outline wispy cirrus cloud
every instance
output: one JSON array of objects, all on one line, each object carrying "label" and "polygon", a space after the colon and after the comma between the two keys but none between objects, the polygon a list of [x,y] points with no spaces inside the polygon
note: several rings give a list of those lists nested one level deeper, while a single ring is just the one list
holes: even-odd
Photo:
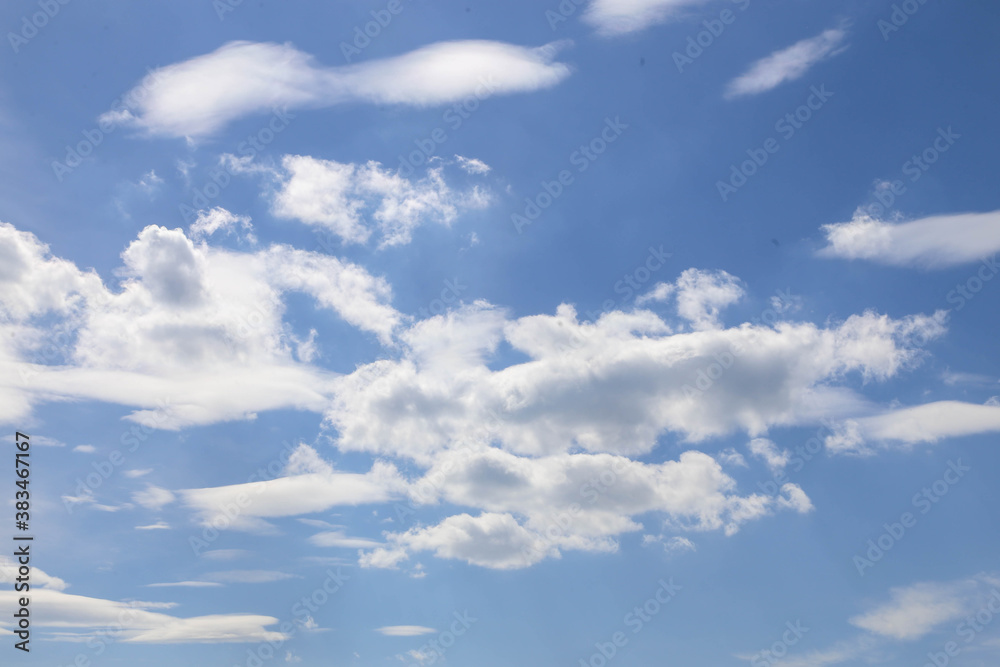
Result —
[{"label": "wispy cirrus cloud", "polygon": [[753,63],[746,72],[730,82],[726,87],[725,97],[729,99],[766,92],[786,82],[795,80],[801,77],[816,64],[840,53],[847,47],[843,44],[847,34],[846,30],[838,28],[827,30],[814,37],[802,40],[789,47],[777,51]]}]

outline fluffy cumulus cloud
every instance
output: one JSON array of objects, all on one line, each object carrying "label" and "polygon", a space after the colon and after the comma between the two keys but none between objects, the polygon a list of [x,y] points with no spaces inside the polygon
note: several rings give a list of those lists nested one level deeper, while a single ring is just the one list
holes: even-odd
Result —
[{"label": "fluffy cumulus cloud", "polygon": [[[907,222],[898,223],[881,221],[862,212],[857,213],[850,222],[826,225],[821,228],[826,235],[827,245],[818,252],[821,257],[852,259],[861,259],[887,265],[939,269],[986,260],[1000,250],[1000,211],[938,215]],[[988,262],[984,279],[991,279],[998,271],[995,260]]]},{"label": "fluffy cumulus cloud", "polygon": [[607,36],[618,36],[638,31],[680,15],[683,11],[705,4],[709,0],[592,0],[585,10],[584,19],[596,28],[598,32]]},{"label": "fluffy cumulus cloud", "polygon": [[[220,614],[183,618],[155,611],[175,607],[175,603],[130,601],[122,602],[65,593],[67,585],[61,580],[35,568],[32,572],[32,604],[45,609],[45,613],[33,618],[32,623],[48,633],[48,638],[59,641],[85,642],[92,637],[103,636],[127,643],[166,644],[191,643],[245,643],[286,640],[289,636],[267,628],[279,622],[277,618],[243,613]],[[10,586],[17,576],[17,568],[6,559],[0,562],[0,583],[5,584],[5,590],[0,590],[0,602],[6,608],[15,609],[19,595]]]},{"label": "fluffy cumulus cloud", "polygon": [[677,315],[689,322],[692,328],[701,330],[718,328],[720,326],[718,318],[721,310],[740,301],[745,293],[739,279],[724,271],[710,271],[691,268],[684,271],[674,283],[658,283],[648,293],[638,296],[636,302],[640,306],[655,302],[666,302],[675,298]]},{"label": "fluffy cumulus cloud", "polygon": [[[692,449],[659,464],[636,461],[664,439],[692,443],[737,431],[751,435],[750,452],[778,470],[787,455],[761,436],[773,427],[809,423],[871,411],[868,401],[844,384],[850,374],[868,381],[888,380],[920,362],[920,343],[943,333],[943,314],[893,319],[869,312],[823,327],[801,321],[723,328],[717,311],[743,295],[737,279],[725,273],[685,272],[669,293],[679,295],[670,314],[642,310],[607,313],[595,322],[580,322],[572,306],[562,304],[554,314],[509,318],[503,310],[481,301],[407,326],[397,335],[400,346],[393,354],[334,379],[325,421],[339,450],[402,459],[422,472],[407,480],[384,462],[354,481],[372,484],[369,491],[352,490],[314,451],[302,449],[285,477],[269,482],[182,493],[205,521],[242,492],[254,500],[237,522],[254,529],[258,520],[323,511],[336,504],[393,498],[399,507],[440,506],[454,508],[442,521],[384,533],[380,544],[332,529],[313,536],[313,544],[362,550],[359,562],[365,567],[397,568],[421,552],[485,567],[504,569],[524,567],[570,550],[616,551],[620,536],[645,528],[639,518],[653,516],[668,531],[738,531],[743,524],[780,512],[808,513],[813,505],[801,487],[786,483],[775,497],[741,493],[719,461],[732,462],[734,452],[715,457]],[[498,367],[495,363],[501,343],[524,355],[526,360]]]},{"label": "fluffy cumulus cloud", "polygon": [[0,406],[0,421],[24,419],[33,403],[44,400],[93,399],[134,407],[133,420],[162,429],[251,417],[258,411],[286,407],[322,411],[327,403],[332,375],[298,358],[306,335],[297,333],[283,320],[285,295],[296,291],[312,296],[318,308],[331,309],[350,324],[388,344],[404,318],[390,306],[391,290],[386,280],[370,275],[363,267],[326,255],[276,245],[247,254],[195,243],[181,230],[149,225],[123,252],[119,290],[107,288],[96,274],[79,270],[72,263],[49,256],[47,248],[31,235],[5,225],[0,226],[0,250],[17,270],[0,274],[0,323],[6,334],[0,340]]},{"label": "fluffy cumulus cloud", "polygon": [[[574,450],[628,455],[649,452],[660,437],[668,434],[691,443],[741,430],[757,437],[773,426],[812,422],[824,416],[856,414],[865,401],[836,381],[852,371],[869,380],[887,379],[919,361],[921,354],[913,339],[924,341],[943,332],[942,316],[914,316],[897,320],[868,312],[824,329],[810,323],[781,322],[772,327],[750,325],[676,333],[669,322],[648,311],[606,313],[597,322],[581,322],[571,305],[560,306],[554,315],[535,315],[508,321],[502,311],[481,302],[415,324],[400,336],[405,346],[401,358],[376,361],[334,380],[334,401],[325,415],[341,449],[405,456],[427,463],[435,453],[460,442],[492,441],[519,455],[542,456]],[[493,370],[490,365],[501,340],[528,357],[528,361]]]},{"label": "fluffy cumulus cloud", "polygon": [[[410,242],[414,228],[428,222],[450,225],[462,211],[483,208],[491,202],[491,194],[479,185],[457,192],[445,182],[442,166],[431,168],[423,179],[410,179],[373,161],[362,165],[341,163],[307,156],[287,155],[282,158],[281,169],[272,173],[279,183],[273,202],[273,212],[277,217],[297,220],[329,231],[346,243],[366,243],[376,230],[381,248]],[[461,168],[473,163],[489,168],[479,161],[460,163]]]},{"label": "fluffy cumulus cloud", "polygon": [[109,112],[107,120],[129,123],[154,135],[195,138],[210,135],[236,119],[278,108],[321,108],[360,102],[385,105],[432,106],[455,102],[474,95],[481,97],[531,91],[553,87],[569,75],[569,66],[553,61],[559,46],[528,48],[499,42],[470,40],[433,44],[400,56],[339,67],[325,67],[289,44],[232,41],[214,52],[154,70],[127,96],[134,108]]},{"label": "fluffy cumulus cloud", "polygon": [[814,37],[802,40],[786,48],[777,51],[753,63],[746,72],[729,83],[726,89],[726,97],[732,98],[762,93],[772,89],[786,82],[800,78],[816,64],[842,52],[845,48],[843,44],[847,34],[844,29],[829,29]]}]

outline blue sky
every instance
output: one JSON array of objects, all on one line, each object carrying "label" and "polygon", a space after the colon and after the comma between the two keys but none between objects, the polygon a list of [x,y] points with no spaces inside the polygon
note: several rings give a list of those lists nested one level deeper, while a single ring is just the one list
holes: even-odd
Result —
[{"label": "blue sky", "polygon": [[[31,654],[18,651],[5,613],[3,664],[92,665],[642,665],[662,663],[791,667],[838,665],[995,665],[1000,656],[1000,570],[996,563],[1000,367],[995,350],[1000,240],[996,120],[1000,10],[989,3],[617,0],[482,4],[411,0],[343,3],[14,1],[0,9],[6,42],[0,64],[0,330],[0,418],[8,432],[1,470],[13,478],[14,431],[31,434],[33,561]],[[2,561],[3,609],[15,608],[12,565]]]}]

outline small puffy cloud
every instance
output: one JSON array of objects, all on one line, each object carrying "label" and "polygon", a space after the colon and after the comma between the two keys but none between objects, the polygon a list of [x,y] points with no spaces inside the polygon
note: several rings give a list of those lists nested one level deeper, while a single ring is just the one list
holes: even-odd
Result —
[{"label": "small puffy cloud", "polygon": [[398,626],[388,626],[377,628],[375,631],[385,636],[402,637],[408,637],[419,636],[436,632],[436,630],[428,627],[412,625],[402,625]]},{"label": "small puffy cloud", "polygon": [[96,448],[91,445],[81,445],[74,447],[72,451],[75,452],[90,454],[96,452]]},{"label": "small puffy cloud", "polygon": [[256,237],[253,232],[250,216],[238,216],[221,207],[215,207],[211,209],[198,211],[195,222],[190,225],[189,230],[192,240],[202,240],[211,236],[217,232],[223,232],[228,235],[243,231],[242,239],[250,243],[256,243]]},{"label": "small puffy cloud", "polygon": [[155,135],[196,138],[211,135],[236,119],[278,108],[296,109],[329,107],[360,102],[383,105],[434,106],[459,101],[471,95],[487,96],[531,91],[554,87],[570,74],[569,66],[553,61],[558,46],[527,48],[498,42],[469,40],[433,44],[400,56],[339,67],[325,67],[290,44],[232,41],[211,53],[154,70],[125,97],[132,110],[106,113],[102,120],[127,123]]},{"label": "small puffy cloud", "polygon": [[460,168],[470,174],[485,174],[492,170],[490,166],[481,160],[474,158],[470,158],[459,155],[455,155],[455,158]]},{"label": "small puffy cloud", "polygon": [[753,63],[746,72],[729,83],[725,94],[727,98],[758,94],[772,89],[786,82],[795,80],[801,77],[816,64],[842,52],[846,47],[842,46],[847,34],[844,29],[829,29],[814,37],[802,40]]},{"label": "small puffy cloud", "polygon": [[[445,181],[442,167],[431,168],[423,179],[410,179],[374,161],[361,165],[324,160],[308,156],[287,155],[282,158],[281,169],[273,173],[279,182],[272,208],[275,215],[325,229],[337,236],[345,243],[366,243],[376,230],[381,248],[409,243],[416,228],[428,222],[449,226],[462,211],[483,208],[490,203],[490,195],[479,186],[460,192],[453,190]],[[470,161],[462,167],[470,171],[470,166],[485,165],[477,161]]]},{"label": "small puffy cloud", "polygon": [[[819,257],[853,259],[861,259],[892,266],[940,269],[985,260],[1000,250],[1000,210],[983,213],[962,213],[931,216],[912,221],[898,223],[881,221],[862,212],[857,213],[850,222],[824,225],[822,229],[829,244],[818,252]],[[991,276],[999,272],[995,261],[987,261]]]},{"label": "small puffy cloud", "polygon": [[775,443],[765,438],[755,438],[748,443],[748,449],[754,456],[763,460],[773,472],[777,472],[783,470],[790,460],[790,452],[787,450],[779,450]]},{"label": "small puffy cloud", "polygon": [[134,479],[142,477],[152,472],[154,469],[132,469],[124,471],[124,475],[130,479]]},{"label": "small puffy cloud", "polygon": [[166,505],[171,503],[176,499],[174,494],[168,490],[152,485],[147,485],[146,489],[133,493],[132,496],[133,501],[146,508],[157,511]]},{"label": "small puffy cloud", "polygon": [[739,301],[744,295],[744,291],[738,278],[724,271],[703,271],[695,269],[688,269],[683,272],[675,284],[678,315],[690,322],[692,327],[699,330],[712,329],[719,327],[718,317],[720,310]]}]

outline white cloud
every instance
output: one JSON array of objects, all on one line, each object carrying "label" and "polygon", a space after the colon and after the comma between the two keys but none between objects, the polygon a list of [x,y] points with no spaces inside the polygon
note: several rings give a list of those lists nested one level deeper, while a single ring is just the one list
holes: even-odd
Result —
[{"label": "white cloud", "polygon": [[468,173],[480,175],[485,174],[491,171],[491,167],[481,160],[474,158],[470,158],[455,154],[455,158],[458,163],[459,167]]},{"label": "white cloud", "polygon": [[269,583],[286,580],[297,576],[279,571],[261,570],[232,570],[230,571],[212,572],[204,575],[205,579],[212,581],[226,583],[248,583],[252,584],[263,583]]},{"label": "white cloud", "polygon": [[[368,474],[338,472],[319,458],[314,449],[301,444],[290,459],[283,476],[270,480],[220,487],[179,491],[185,504],[196,512],[202,525],[219,525],[233,529],[251,531],[270,531],[273,526],[265,519],[300,515],[323,511],[338,505],[354,505],[385,502],[402,495],[405,483],[394,466],[388,463],[376,462]],[[231,506],[240,507],[240,513],[234,517],[224,509]]]},{"label": "white cloud", "polygon": [[154,135],[195,138],[212,134],[238,118],[282,107],[293,109],[329,107],[354,102],[425,107],[450,103],[475,95],[484,98],[493,95],[532,91],[552,87],[570,75],[570,68],[552,60],[558,49],[556,45],[534,49],[490,41],[459,41],[434,44],[400,56],[340,67],[325,67],[316,63],[313,57],[285,44],[233,41],[211,53],[153,71],[126,97],[135,101],[136,112],[110,113],[107,120],[128,122]]},{"label": "white cloud", "polygon": [[[744,429],[753,438],[776,426],[819,422],[819,417],[847,417],[865,408],[865,401],[838,382],[852,370],[867,380],[884,380],[918,363],[923,353],[911,341],[916,335],[926,340],[942,333],[941,316],[894,319],[870,313],[852,316],[842,323],[824,329],[808,323],[780,322],[773,327],[745,326],[673,334],[662,319],[647,311],[606,313],[595,323],[579,322],[572,306],[560,305],[555,315],[535,315],[508,321],[501,310],[480,302],[415,324],[399,336],[404,344],[399,360],[382,359],[334,380],[334,401],[326,413],[327,424],[337,431],[336,445],[344,451],[361,451],[431,461],[435,453],[460,443],[493,441],[513,453],[536,456],[577,449],[630,455],[651,451],[659,437],[669,434],[694,442]],[[529,359],[497,370],[489,367],[501,339]]]},{"label": "white cloud", "polygon": [[926,404],[896,409],[872,416],[848,420],[841,423],[835,433],[827,437],[826,446],[833,452],[866,452],[870,443],[911,445],[918,443],[934,443],[944,439],[1000,431],[1000,406],[987,404],[983,405],[953,401],[939,401]]},{"label": "white cloud", "polygon": [[763,460],[773,472],[777,472],[783,470],[788,463],[791,456],[789,450],[779,450],[775,443],[765,438],[755,438],[748,443],[748,449],[754,456]]},{"label": "white cloud", "polygon": [[930,582],[918,583],[905,587],[895,588],[890,591],[890,600],[863,614],[850,619],[851,624],[879,635],[899,640],[913,640],[921,638],[936,628],[978,611],[990,595],[990,588],[996,588],[998,581],[995,576],[979,575],[970,579],[944,583]]},{"label": "white cloud", "polygon": [[783,83],[798,79],[816,64],[843,51],[845,47],[841,46],[847,34],[843,29],[829,29],[814,37],[802,40],[784,49],[776,51],[768,56],[753,63],[746,72],[729,83],[726,90],[726,97],[730,98],[761,93],[772,89]]},{"label": "white cloud", "polygon": [[146,489],[133,493],[132,496],[133,501],[146,508],[151,510],[158,511],[175,500],[174,494],[168,490],[152,485],[147,485]]},{"label": "white cloud", "polygon": [[[84,641],[113,627],[119,640],[126,643],[172,644],[177,643],[242,643],[286,640],[287,636],[279,632],[267,630],[267,626],[278,624],[278,618],[243,613],[181,618],[154,612],[148,609],[168,609],[177,605],[173,603],[151,602],[121,602],[63,593],[66,583],[35,568],[32,572],[32,581],[40,587],[32,586],[32,604],[45,609],[45,613],[33,618],[33,624],[40,628],[61,628],[71,630],[57,634],[58,639],[64,641]],[[6,560],[0,562],[0,583],[13,583],[17,575],[16,567]],[[6,588],[0,591],[0,603],[5,608],[14,608],[21,593]]]},{"label": "white cloud", "polygon": [[690,323],[691,327],[700,330],[714,329],[720,326],[718,319],[721,310],[740,301],[745,293],[739,279],[724,271],[713,271],[693,269],[684,270],[675,283],[658,283],[648,292],[636,298],[636,306],[643,306],[651,302],[665,302],[675,297],[677,315]]},{"label": "white cloud", "polygon": [[316,546],[327,547],[350,548],[356,549],[363,548],[372,548],[380,545],[379,541],[356,537],[352,537],[345,535],[343,531],[338,530],[319,533],[310,537],[308,541]]},{"label": "white cloud", "polygon": [[74,447],[72,451],[75,452],[90,454],[96,452],[96,448],[91,445],[81,445]]},{"label": "white cloud", "polygon": [[190,225],[189,230],[192,240],[202,240],[211,236],[217,232],[222,231],[229,235],[235,233],[239,236],[239,230],[243,230],[244,234],[240,238],[252,244],[257,242],[249,216],[238,216],[221,207],[215,207],[209,210],[202,210],[198,212],[195,222]]},{"label": "white cloud", "polygon": [[171,582],[147,584],[146,586],[156,588],[179,587],[204,588],[215,587],[221,587],[224,585],[218,582],[198,581],[182,581],[178,582]]},{"label": "white cloud", "polygon": [[[0,314],[4,331],[0,342],[0,422],[24,422],[33,403],[43,400],[98,400],[134,407],[131,420],[160,429],[254,417],[257,411],[289,407],[320,412],[326,404],[332,374],[309,365],[315,338],[299,338],[283,320],[285,295],[300,291],[314,298],[318,308],[331,309],[349,323],[389,344],[405,318],[388,304],[393,296],[389,284],[357,265],[323,254],[275,245],[249,254],[191,242],[181,230],[147,226],[123,253],[120,290],[107,289],[96,275],[79,271],[69,262],[48,257],[47,249],[32,236],[0,224],[0,252],[17,271],[0,277]],[[38,363],[38,351],[52,331],[51,317],[65,333],[59,363]]]},{"label": "white cloud", "polygon": [[617,36],[641,30],[655,24],[663,22],[678,15],[682,10],[704,4],[709,0],[592,0],[585,12],[584,19],[596,28],[598,32],[607,36]]},{"label": "white cloud", "polygon": [[148,525],[140,526],[135,527],[136,530],[169,530],[172,526],[162,521],[156,522],[158,523]]},{"label": "white cloud", "polygon": [[428,627],[411,625],[402,625],[400,626],[387,626],[375,629],[376,631],[385,636],[404,637],[418,636],[433,633],[437,630]]},{"label": "white cloud", "polygon": [[[983,213],[963,213],[932,216],[908,222],[892,223],[875,219],[862,212],[856,213],[851,222],[825,225],[822,228],[829,244],[818,252],[818,256],[851,259],[862,259],[893,266],[908,266],[931,269],[941,269],[982,260],[1000,251],[1000,210]],[[991,276],[998,271],[993,264]]]},{"label": "white cloud", "polygon": [[[479,186],[463,192],[453,191],[444,180],[442,167],[431,168],[422,180],[410,180],[376,162],[369,162],[363,165],[347,164],[300,155],[287,155],[282,158],[282,170],[273,172],[279,181],[279,188],[274,198],[272,210],[277,217],[293,219],[328,230],[347,243],[366,243],[371,236],[374,226],[379,232],[379,248],[409,243],[414,229],[427,222],[449,226],[463,210],[483,208],[489,204],[491,196]],[[370,218],[375,224],[366,224]]]},{"label": "white cloud", "polygon": [[678,315],[691,323],[692,327],[699,330],[719,328],[718,317],[720,310],[739,301],[745,294],[738,278],[724,271],[703,271],[695,269],[687,269],[681,275],[675,284]]},{"label": "white cloud", "polygon": [[131,479],[134,479],[142,477],[152,472],[154,469],[133,469],[124,471],[125,476]]}]

